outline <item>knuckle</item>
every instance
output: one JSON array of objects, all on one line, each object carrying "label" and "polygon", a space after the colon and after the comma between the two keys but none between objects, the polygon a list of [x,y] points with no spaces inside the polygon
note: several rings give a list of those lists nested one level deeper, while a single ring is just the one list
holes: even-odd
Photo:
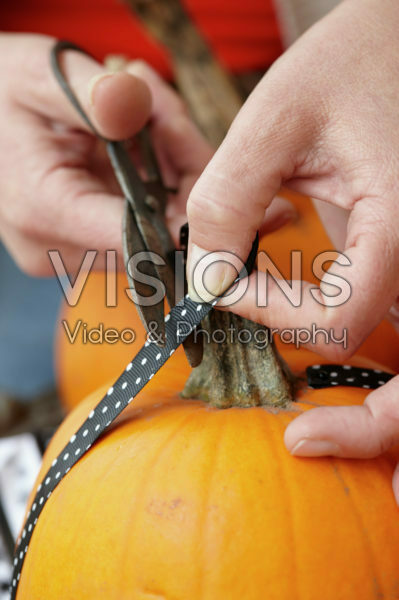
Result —
[{"label": "knuckle", "polygon": [[190,195],[187,206],[187,213],[189,221],[195,224],[199,223],[221,225],[226,221],[226,209],[220,205],[217,198],[212,193],[203,186],[197,186]]},{"label": "knuckle", "polygon": [[328,348],[329,348],[329,358],[339,363],[342,363],[349,359],[353,354],[354,350],[349,346],[345,348],[336,344],[329,344]]},{"label": "knuckle", "polygon": [[147,62],[141,59],[137,59],[129,62],[127,66],[127,71],[131,74],[145,81],[150,87],[155,86],[161,86],[164,92],[166,90],[168,94],[168,98],[173,101],[172,106],[174,115],[175,114],[189,115],[188,107],[180,95],[175,92],[171,86],[166,82],[162,78]]},{"label": "knuckle", "polygon": [[348,360],[353,354],[353,350],[349,346],[345,348],[341,345],[333,343],[327,343],[325,344],[316,346],[317,352],[327,359],[337,363],[342,363]]},{"label": "knuckle", "polygon": [[264,215],[264,207],[260,208],[252,203],[249,211],[246,186],[236,178],[234,173],[226,172],[214,165],[211,169],[207,169],[195,185],[188,201],[188,210],[192,219],[199,218],[203,222],[214,224],[226,230],[235,225],[251,227],[259,221],[259,215]]},{"label": "knuckle", "polygon": [[35,210],[32,203],[28,203],[22,207],[11,203],[6,212],[6,219],[11,228],[23,236],[29,238],[34,238],[39,236],[40,229],[37,212]]},{"label": "knuckle", "polygon": [[190,139],[193,135],[194,125],[187,115],[181,113],[177,113],[172,116],[168,121],[168,125],[167,125],[169,129],[175,131],[178,135],[180,139]]},{"label": "knuckle", "polygon": [[188,201],[187,212],[193,242],[204,248],[208,248],[212,238],[214,246],[220,249],[229,250],[240,255],[250,248],[256,233],[260,219],[255,206],[248,207],[247,194],[241,192],[239,184],[225,176],[208,173],[203,180],[198,182],[194,187]]},{"label": "knuckle", "polygon": [[[42,90],[47,96],[50,74],[50,69],[48,57],[50,51],[55,42],[55,38],[49,36],[33,34],[21,37],[19,50],[16,54],[16,66],[19,72],[24,73],[24,77],[34,81],[36,90]],[[19,83],[15,77],[15,98],[19,99],[21,94],[17,84]]]},{"label": "knuckle", "polygon": [[171,107],[170,115],[169,119],[177,119],[183,117],[189,117],[189,113],[188,108],[185,102],[182,97],[178,94],[165,82],[163,82],[163,85],[167,86],[167,94],[170,100],[170,109]]},{"label": "knuckle", "polygon": [[[372,424],[371,429],[375,439],[375,445],[378,449],[379,453],[383,453],[394,445],[398,443],[399,437],[399,412],[395,395],[390,394],[385,397],[376,396],[377,390],[366,398],[364,406],[368,411]],[[395,378],[392,383],[399,384],[398,378]]]},{"label": "knuckle", "polygon": [[189,111],[187,105],[183,99],[177,93],[175,96],[175,100],[174,100],[176,108],[176,113],[188,118],[189,114]]},{"label": "knuckle", "polygon": [[2,216],[5,222],[11,230],[19,231],[20,224],[23,218],[23,211],[20,202],[16,202],[11,198],[7,198],[7,202],[3,202],[2,209]]},{"label": "knuckle", "polygon": [[45,251],[38,249],[33,251],[31,247],[28,251],[21,252],[17,250],[13,255],[16,262],[20,269],[26,274],[32,277],[47,277],[52,275],[51,267],[47,255]]}]

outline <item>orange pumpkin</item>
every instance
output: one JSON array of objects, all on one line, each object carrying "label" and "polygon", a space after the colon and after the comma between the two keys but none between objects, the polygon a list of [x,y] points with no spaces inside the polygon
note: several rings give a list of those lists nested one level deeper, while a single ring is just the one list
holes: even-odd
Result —
[{"label": "orange pumpkin", "polygon": [[[78,304],[74,307],[64,306],[61,318],[66,321],[71,331],[80,320],[87,325],[87,330],[98,327],[102,323],[105,329],[112,328],[122,331],[126,329],[133,329],[136,333],[136,341],[132,344],[119,341],[113,344],[106,343],[100,344],[86,343],[80,334],[72,345],[62,325],[58,330],[57,353],[57,369],[60,394],[67,409],[72,408],[90,393],[110,379],[115,379],[145,341],[145,332],[132,301],[126,295],[127,282],[125,274],[120,273],[117,278],[117,307],[106,307],[105,296],[106,285],[104,273],[91,273]],[[285,277],[290,277],[290,249],[301,249],[303,256],[303,278],[317,284],[311,268],[312,262],[317,254],[332,247],[310,200],[292,192],[284,192],[284,196],[291,200],[298,210],[298,219],[285,227],[261,239],[260,249],[265,249]],[[359,354],[382,363],[394,371],[399,371],[399,348],[397,335],[390,323],[382,322],[359,350]],[[277,337],[277,346],[284,355],[288,345],[279,342]]]},{"label": "orange pumpkin", "polygon": [[[292,418],[315,405],[362,404],[366,390],[337,388],[300,391],[297,402],[282,410],[260,408],[217,410],[197,400],[183,400],[178,396],[189,370],[181,348],[103,436],[71,470],[46,503],[29,546],[17,596],[18,600],[96,600],[102,598],[109,600],[289,600],[300,598],[310,600],[399,599],[399,514],[391,489],[391,478],[399,453],[392,451],[374,460],[344,460],[333,458],[301,459],[290,456],[283,445],[283,431]],[[105,391],[103,387],[83,401],[59,428],[46,453],[39,479]],[[290,368],[297,372],[319,360],[310,351],[285,351]],[[376,366],[371,360],[354,356],[353,365]]]}]

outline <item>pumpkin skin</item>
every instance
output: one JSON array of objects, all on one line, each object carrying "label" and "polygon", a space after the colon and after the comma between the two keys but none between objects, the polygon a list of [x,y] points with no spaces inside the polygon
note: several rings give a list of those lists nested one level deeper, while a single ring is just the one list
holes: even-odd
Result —
[{"label": "pumpkin skin", "polygon": [[[46,503],[29,546],[17,596],[18,600],[100,600],[296,600],[320,600],[322,590],[323,600],[399,599],[399,513],[391,489],[391,481],[399,450],[372,460],[347,460],[332,458],[301,459],[290,456],[283,445],[283,433],[289,421],[303,411],[318,405],[362,404],[367,390],[337,387],[324,390],[304,390],[288,411],[262,408],[216,410],[198,401],[181,400],[176,390],[182,389],[189,370],[181,348],[102,437],[70,471]],[[47,451],[38,481],[107,388],[102,388],[84,400],[59,428]],[[309,351],[287,351],[285,357],[293,371],[299,372],[318,358]],[[363,357],[353,357],[353,365],[378,366]]]},{"label": "pumpkin skin", "polygon": [[[69,342],[62,325],[58,328],[56,348],[56,361],[59,392],[66,410],[70,410],[90,393],[111,379],[116,379],[125,366],[145,342],[145,332],[133,303],[126,295],[127,281],[125,273],[117,274],[118,307],[106,307],[105,296],[105,277],[103,273],[93,272],[89,276],[83,292],[78,304],[74,307],[64,305],[60,319],[65,319],[72,330],[79,318],[90,329],[103,323],[105,328],[114,328],[120,331],[131,327],[136,333],[136,341],[132,344],[127,344],[120,341],[114,344],[98,344],[84,343],[79,336],[73,345]],[[331,249],[332,245],[310,200],[292,192],[284,191],[284,195],[296,206],[298,213],[298,220],[266,236],[261,240],[260,249],[265,250],[285,277],[290,278],[290,249],[301,249],[303,254],[303,278],[318,285],[310,267],[316,255],[323,251]],[[359,354],[382,363],[394,371],[399,371],[399,347],[397,334],[390,323],[382,322],[358,350]],[[276,347],[284,356],[288,345],[283,343],[276,336]]]}]

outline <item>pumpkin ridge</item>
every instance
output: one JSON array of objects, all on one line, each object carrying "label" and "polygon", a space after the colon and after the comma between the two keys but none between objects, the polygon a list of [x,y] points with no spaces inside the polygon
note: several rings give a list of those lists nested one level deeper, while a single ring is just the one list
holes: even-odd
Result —
[{"label": "pumpkin ridge", "polygon": [[[375,566],[377,563],[376,559],[377,557],[363,518],[361,514],[361,510],[359,504],[355,502],[353,495],[356,486],[351,486],[347,483],[340,467],[342,466],[341,460],[331,456],[331,466],[335,473],[339,475],[338,479],[342,482],[344,486],[348,491],[346,494],[348,500],[351,504],[352,510],[360,526],[359,529],[363,538],[364,543],[367,547],[367,551],[365,555],[368,561],[370,570],[373,574],[373,578],[376,588],[376,599],[383,598],[389,598],[390,592],[389,590],[382,590],[381,585],[382,578],[376,571]],[[351,460],[356,462],[356,459],[349,459]],[[373,560],[370,560],[370,553]]]}]

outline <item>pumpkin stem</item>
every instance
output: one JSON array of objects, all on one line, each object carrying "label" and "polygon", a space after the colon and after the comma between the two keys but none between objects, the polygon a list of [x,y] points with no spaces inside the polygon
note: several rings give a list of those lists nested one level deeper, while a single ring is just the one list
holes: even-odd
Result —
[{"label": "pumpkin stem", "polygon": [[202,323],[202,334],[204,338],[204,356],[201,364],[193,370],[182,393],[183,398],[197,398],[218,408],[265,406],[284,407],[294,399],[292,393],[294,382],[294,376],[278,353],[271,338],[270,330],[260,325],[242,318],[232,313],[213,310]]}]

